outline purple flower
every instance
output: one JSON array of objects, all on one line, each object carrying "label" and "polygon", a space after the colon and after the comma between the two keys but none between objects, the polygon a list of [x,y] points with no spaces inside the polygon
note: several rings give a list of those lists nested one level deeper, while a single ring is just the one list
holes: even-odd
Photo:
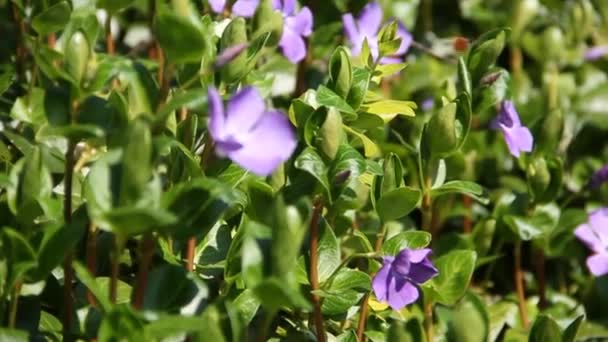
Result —
[{"label": "purple flower", "polygon": [[589,221],[577,227],[575,231],[575,236],[585,244],[594,254],[587,258],[586,263],[591,273],[596,276],[600,276],[608,274],[608,208],[602,208],[592,212],[589,216]]},{"label": "purple flower", "polygon": [[238,43],[225,49],[219,54],[218,54],[215,62],[214,67],[218,68],[230,62],[240,55],[244,50],[248,48],[249,44],[245,43]]},{"label": "purple flower", "polygon": [[594,173],[589,182],[588,185],[591,189],[595,189],[599,188],[602,184],[608,181],[608,164],[604,165],[604,166]]},{"label": "purple flower", "polygon": [[[259,0],[237,0],[232,7],[232,13],[238,16],[245,17],[252,17],[259,4]],[[213,12],[218,13],[222,13],[226,6],[226,0],[209,0],[210,6]]]},{"label": "purple flower", "polygon": [[395,256],[387,256],[383,258],[383,266],[375,276],[372,282],[373,289],[376,296],[379,301],[387,301],[390,306],[395,310],[399,310],[417,300],[419,296],[418,286],[437,275],[438,271],[427,257],[433,252],[429,248],[415,250],[405,249]]},{"label": "purple flower", "polygon": [[599,59],[608,54],[608,45],[598,45],[587,49],[584,55],[585,60],[592,61],[598,60]]},{"label": "purple flower", "polygon": [[216,151],[219,155],[227,157],[244,168],[258,175],[263,176],[271,174],[277,167],[291,156],[297,144],[296,138],[291,124],[283,114],[277,111],[267,111],[264,100],[254,87],[245,87],[237,93],[229,100],[225,111],[220,97],[216,89],[209,87],[208,92],[210,118],[209,116],[208,128],[211,136],[216,146]]},{"label": "purple flower", "polygon": [[284,56],[291,62],[295,64],[299,62],[305,58],[307,49],[304,37],[310,36],[312,32],[313,18],[311,11],[308,7],[304,7],[296,14],[296,0],[273,0],[273,8],[282,12],[284,20],[284,25],[282,35],[279,42],[279,46]]},{"label": "purple flower", "polygon": [[501,103],[501,109],[498,116],[492,121],[491,126],[492,128],[501,130],[503,134],[511,155],[519,157],[521,152],[531,152],[533,145],[533,137],[529,129],[521,124],[519,116],[512,102],[507,100],[506,100]]},{"label": "purple flower", "polygon": [[[355,57],[360,55],[365,38],[368,43],[372,57],[376,60],[379,55],[378,33],[381,27],[383,14],[381,6],[378,2],[371,2],[364,7],[356,20],[350,12],[342,16],[342,20],[346,36],[351,45],[351,54]],[[401,57],[407,52],[412,42],[412,36],[401,22],[397,21],[398,26],[397,31],[397,35],[401,40],[401,44],[397,51],[392,56],[384,57],[380,60],[380,64],[391,64],[398,63],[402,61]]]}]

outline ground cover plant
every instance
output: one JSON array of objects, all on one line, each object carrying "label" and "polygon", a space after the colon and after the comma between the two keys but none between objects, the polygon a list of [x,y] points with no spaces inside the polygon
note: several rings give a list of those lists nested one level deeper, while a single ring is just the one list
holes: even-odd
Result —
[{"label": "ground cover plant", "polygon": [[0,0],[0,328],[0,341],[506,341],[600,341],[608,339],[608,76],[608,2],[601,0],[331,0]]}]

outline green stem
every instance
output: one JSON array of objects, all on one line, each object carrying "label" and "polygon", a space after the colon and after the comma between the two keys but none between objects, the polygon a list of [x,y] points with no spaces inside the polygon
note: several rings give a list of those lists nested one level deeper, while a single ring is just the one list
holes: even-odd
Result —
[{"label": "green stem", "polygon": [[518,301],[519,312],[523,327],[527,329],[528,325],[528,320],[526,304],[524,285],[523,274],[521,267],[521,256],[522,242],[518,240],[515,244],[514,253],[514,277],[516,290]]},{"label": "green stem", "polygon": [[424,327],[427,340],[427,342],[433,342],[434,340],[433,321],[433,303],[425,299],[424,308]]},{"label": "green stem", "polygon": [[114,235],[115,243],[113,251],[111,253],[111,272],[110,277],[109,296],[111,303],[116,303],[117,297],[117,293],[119,273],[120,261],[120,257],[124,248],[125,242],[124,238],[118,235]]},{"label": "green stem", "polygon": [[321,311],[321,300],[317,293],[320,287],[319,285],[318,272],[318,250],[319,232],[318,228],[323,208],[321,200],[316,199],[313,208],[313,212],[310,224],[310,270],[309,270],[312,293],[312,299],[314,311],[314,319],[317,336],[317,341],[321,342],[325,342],[326,340],[323,317]]},{"label": "green stem", "polygon": [[[63,325],[64,339],[69,340],[69,331],[72,324],[72,317],[73,305],[72,284],[74,277],[72,266],[73,258],[73,251],[70,249],[65,256],[63,268],[64,268],[64,292]],[[64,192],[64,199],[63,214],[65,223],[70,224],[72,220],[72,189],[74,166],[74,155],[76,143],[73,139],[69,139],[65,159]]]},{"label": "green stem", "polygon": [[13,288],[13,293],[12,293],[10,306],[8,327],[10,328],[14,328],[15,326],[17,314],[19,296],[21,291],[22,284],[22,280],[18,280],[15,284]]}]

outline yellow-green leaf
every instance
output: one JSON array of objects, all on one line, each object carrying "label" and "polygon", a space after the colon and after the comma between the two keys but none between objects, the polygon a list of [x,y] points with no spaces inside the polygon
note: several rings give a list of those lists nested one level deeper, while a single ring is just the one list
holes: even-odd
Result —
[{"label": "yellow-green leaf", "polygon": [[345,125],[343,127],[347,132],[352,134],[361,139],[362,143],[363,143],[364,151],[365,156],[369,158],[374,157],[376,157],[380,155],[380,150],[378,146],[373,141],[363,134]]},{"label": "yellow-green leaf", "polygon": [[411,101],[387,100],[382,100],[376,102],[364,104],[362,107],[362,110],[368,113],[378,115],[386,122],[391,120],[398,115],[409,116],[416,116],[414,111],[417,107],[415,103]]}]

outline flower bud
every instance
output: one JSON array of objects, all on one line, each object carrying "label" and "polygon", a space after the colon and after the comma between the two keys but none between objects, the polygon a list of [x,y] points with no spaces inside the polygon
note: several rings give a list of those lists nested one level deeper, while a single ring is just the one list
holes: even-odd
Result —
[{"label": "flower bud", "polygon": [[320,150],[330,159],[334,159],[336,155],[343,137],[342,119],[340,113],[333,108],[328,110],[326,118],[323,124],[320,128],[317,137]]},{"label": "flower bud", "polygon": [[529,191],[533,199],[537,203],[541,203],[553,200],[560,188],[562,179],[562,167],[561,162],[557,159],[546,159],[540,156],[536,156],[528,165],[526,171]]},{"label": "flower bud", "polygon": [[[247,43],[247,37],[245,20],[239,17],[232,20],[225,29],[222,35],[220,43],[221,50],[225,50],[234,46]],[[247,64],[247,55],[241,53],[233,58],[233,59],[222,67],[220,71],[223,79],[226,83],[234,83],[244,76],[248,69]]]},{"label": "flower bud", "polygon": [[545,59],[549,61],[554,61],[560,58],[564,50],[565,42],[564,35],[562,31],[559,27],[555,26],[551,26],[546,29],[543,33],[543,48]]},{"label": "flower bud", "polygon": [[90,45],[84,33],[79,30],[73,33],[67,44],[65,54],[66,60],[66,64],[65,66],[69,75],[80,85],[82,79],[86,72],[87,65],[90,55]]},{"label": "flower bud", "polygon": [[350,90],[352,83],[352,68],[349,56],[344,47],[338,47],[334,52],[329,62],[329,69],[330,83],[329,85],[332,90],[343,98],[346,98]]},{"label": "flower bud", "polygon": [[277,46],[282,35],[283,25],[283,17],[281,13],[273,8],[271,0],[262,0],[259,5],[253,18],[253,40],[265,33],[270,32],[271,35],[267,42],[267,46],[272,47]]},{"label": "flower bud", "polygon": [[458,145],[458,138],[456,132],[456,120],[457,104],[453,102],[445,104],[430,120],[426,128],[426,134],[431,154],[436,157],[442,158],[448,155],[456,149]]}]

